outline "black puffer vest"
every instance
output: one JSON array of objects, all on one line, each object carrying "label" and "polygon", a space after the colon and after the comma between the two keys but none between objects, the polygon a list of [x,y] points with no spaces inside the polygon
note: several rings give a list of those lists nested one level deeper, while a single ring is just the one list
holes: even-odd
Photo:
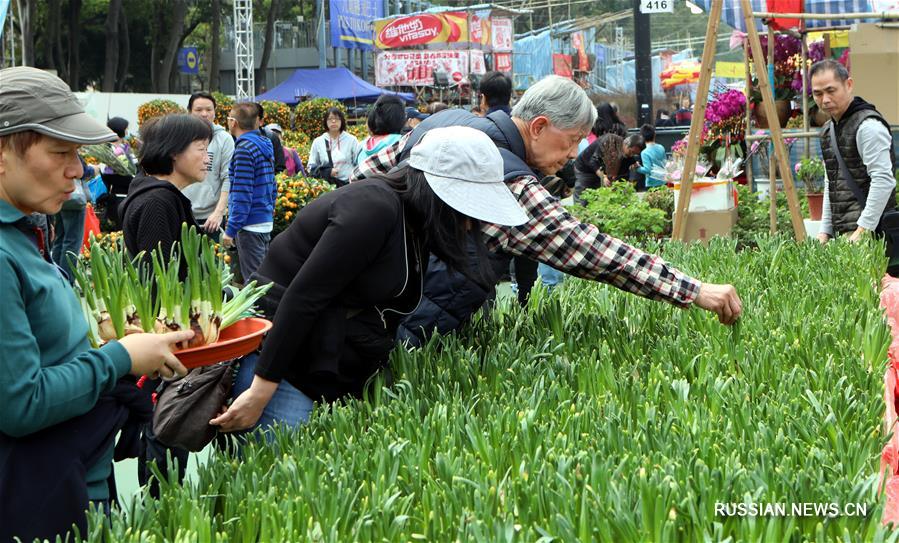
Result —
[{"label": "black puffer vest", "polygon": [[[838,160],[831,148],[830,131],[835,129],[838,148],[850,173],[866,198],[869,191],[871,180],[856,143],[856,136],[859,128],[864,121],[871,118],[877,119],[890,129],[889,124],[873,106],[859,98],[855,98],[847,112],[837,123],[829,122],[821,132],[821,147],[829,184],[829,195],[834,233],[839,234],[855,231],[863,208],[841,174]],[[887,203],[884,212],[895,210],[895,188]],[[891,143],[890,155],[892,163],[895,154]]]}]

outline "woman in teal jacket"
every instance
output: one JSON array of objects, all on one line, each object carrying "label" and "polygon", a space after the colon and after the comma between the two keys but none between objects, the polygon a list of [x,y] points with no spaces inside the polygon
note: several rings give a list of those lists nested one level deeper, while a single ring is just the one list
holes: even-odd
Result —
[{"label": "woman in teal jacket", "polygon": [[[192,331],[163,334],[136,334],[91,350],[87,337],[88,327],[76,295],[51,257],[42,231],[29,227],[28,216],[33,213],[57,214],[76,188],[74,183],[83,173],[77,150],[82,145],[113,141],[116,135],[86,115],[76,97],[62,80],[44,71],[28,67],[0,69],[0,201],[0,341],[0,541],[54,538],[75,525],[86,534],[86,511],[90,501],[107,510],[111,497],[106,482],[112,471],[112,441],[116,427],[100,432],[97,425],[114,424],[104,417],[89,418],[100,404],[109,405],[108,397],[126,375],[160,374],[166,377],[187,372],[171,351],[175,344],[193,337]],[[28,475],[23,482],[16,474]]]}]

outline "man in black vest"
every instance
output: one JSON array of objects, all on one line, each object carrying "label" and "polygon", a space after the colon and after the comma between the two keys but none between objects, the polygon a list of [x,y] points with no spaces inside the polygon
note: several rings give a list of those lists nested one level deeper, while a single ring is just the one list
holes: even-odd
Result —
[{"label": "man in black vest", "polygon": [[[877,232],[884,213],[895,208],[895,180],[893,176],[893,147],[889,124],[872,104],[852,95],[853,81],[845,67],[833,59],[817,62],[810,70],[811,89],[818,107],[832,118],[822,131],[821,145],[826,171],[821,233],[817,237],[823,243],[835,235],[849,234],[849,241],[856,241],[869,232]],[[846,180],[847,175],[855,182],[855,186]],[[839,155],[834,151],[833,138]],[[845,165],[840,165],[840,157]]]},{"label": "man in black vest", "polygon": [[[514,107],[511,116],[497,110],[484,119],[462,110],[452,110],[430,117],[409,134],[360,163],[350,181],[385,173],[407,158],[411,149],[428,130],[442,126],[471,126],[486,133],[496,144],[504,161],[505,181],[529,216],[529,222],[517,227],[484,224],[483,233],[488,249],[495,253],[531,258],[571,275],[607,283],[634,294],[685,308],[694,305],[716,313],[722,323],[733,324],[742,313],[742,304],[733,286],[703,283],[676,269],[660,258],[646,253],[598,230],[594,225],[582,223],[567,212],[558,199],[551,195],[540,181],[545,175],[552,175],[577,156],[578,145],[595,122],[596,109],[582,88],[570,80],[557,76],[548,76],[528,89]],[[425,279],[425,298],[406,328],[414,336],[418,331],[446,333],[458,327],[479,307],[475,295],[458,298],[453,279],[442,273],[436,275],[432,260]]]}]

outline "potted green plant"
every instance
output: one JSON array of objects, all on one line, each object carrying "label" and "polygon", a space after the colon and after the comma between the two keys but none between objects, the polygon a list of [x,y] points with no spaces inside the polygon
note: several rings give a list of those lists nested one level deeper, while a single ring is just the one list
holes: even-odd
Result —
[{"label": "potted green plant", "polygon": [[810,215],[811,220],[821,220],[822,213],[824,181],[825,170],[823,161],[817,158],[805,158],[796,164],[795,170],[796,176],[804,185],[806,189]]}]

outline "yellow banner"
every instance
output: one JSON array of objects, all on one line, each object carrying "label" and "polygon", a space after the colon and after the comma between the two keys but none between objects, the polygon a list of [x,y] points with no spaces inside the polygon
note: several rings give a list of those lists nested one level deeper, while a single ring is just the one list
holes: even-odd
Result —
[{"label": "yellow banner", "polygon": [[746,75],[744,63],[740,62],[731,62],[717,61],[715,67],[715,76],[722,78],[731,78],[736,79],[745,78]]},{"label": "yellow banner", "polygon": [[810,43],[817,40],[823,39],[825,33],[830,35],[830,44],[831,48],[844,48],[849,47],[849,30],[839,30],[841,31],[819,32],[810,32],[807,37],[807,41]]}]

